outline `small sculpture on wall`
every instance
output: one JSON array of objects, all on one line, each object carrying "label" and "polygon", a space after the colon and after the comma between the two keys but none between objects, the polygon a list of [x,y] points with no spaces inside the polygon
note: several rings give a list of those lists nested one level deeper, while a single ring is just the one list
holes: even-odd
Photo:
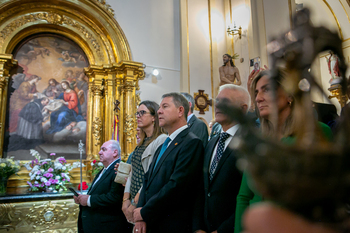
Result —
[{"label": "small sculpture on wall", "polygon": [[330,56],[326,58],[329,71],[330,75],[331,73],[331,78],[329,82],[331,85],[340,82],[340,76],[339,63],[339,59],[337,55],[332,52],[334,51],[330,51]]},{"label": "small sculpture on wall", "polygon": [[238,68],[234,65],[232,56],[228,54],[224,54],[223,57],[223,59],[224,65],[219,68],[220,78],[220,86],[226,84],[232,84],[241,85],[241,81],[240,74]]},{"label": "small sculpture on wall", "polygon": [[211,107],[211,102],[208,97],[208,94],[204,94],[204,90],[198,90],[198,93],[194,93],[195,106],[195,110],[199,111],[199,114],[205,114],[205,111],[209,111],[209,104]]}]

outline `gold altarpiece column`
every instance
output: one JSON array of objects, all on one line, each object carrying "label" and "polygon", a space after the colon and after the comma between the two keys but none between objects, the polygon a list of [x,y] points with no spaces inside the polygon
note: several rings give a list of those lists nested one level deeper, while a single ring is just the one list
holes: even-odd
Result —
[{"label": "gold altarpiece column", "polygon": [[[0,139],[0,158],[4,156],[4,128],[6,117],[9,79],[12,71],[17,69],[17,61],[13,59],[13,54],[18,44],[30,37],[43,34],[56,35],[67,38],[77,44],[87,57],[89,66],[83,69],[89,80],[88,85],[89,91],[87,104],[86,149],[86,165],[97,156],[103,142],[112,139],[118,139],[121,145],[123,161],[131,153],[136,145],[136,108],[140,100],[136,92],[139,88],[139,80],[144,78],[144,64],[132,60],[131,51],[125,35],[115,19],[113,10],[105,1],[97,0],[57,0],[53,1],[41,0],[3,0],[0,4]],[[76,225],[78,209],[69,193],[50,201],[50,196],[40,197],[32,196],[28,199],[0,201],[0,229],[6,229],[12,232],[71,232]],[[23,168],[18,175],[10,178],[7,188],[14,192],[28,188],[25,179],[29,179],[28,172]],[[78,170],[72,170],[72,183],[78,183],[80,175]],[[84,180],[89,181],[88,166],[84,171]],[[53,218],[46,218],[44,213],[50,213]]]}]

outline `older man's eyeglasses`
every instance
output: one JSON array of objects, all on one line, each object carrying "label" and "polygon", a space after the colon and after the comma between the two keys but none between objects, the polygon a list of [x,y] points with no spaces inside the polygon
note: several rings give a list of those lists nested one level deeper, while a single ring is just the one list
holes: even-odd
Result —
[{"label": "older man's eyeglasses", "polygon": [[136,117],[142,117],[144,114],[149,113],[151,113],[144,110],[140,110],[142,111],[136,112],[135,116],[136,114]]}]

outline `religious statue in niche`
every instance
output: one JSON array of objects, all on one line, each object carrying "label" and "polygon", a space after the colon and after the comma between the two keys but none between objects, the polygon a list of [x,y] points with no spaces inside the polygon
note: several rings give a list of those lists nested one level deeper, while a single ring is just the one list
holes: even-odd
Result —
[{"label": "religious statue in niche", "polygon": [[86,126],[88,91],[88,80],[83,71],[84,67],[89,66],[86,56],[78,45],[64,37],[51,34],[44,34],[31,37],[20,43],[14,51],[14,58],[18,61],[19,67],[16,74],[11,77],[9,91],[9,106],[7,111],[6,132],[4,149],[8,156],[14,156],[18,159],[32,159],[29,150],[33,149],[37,150],[43,158],[51,153],[57,153],[64,154],[67,159],[74,159],[80,157],[77,151],[74,155],[72,151],[76,151],[76,144],[81,140],[86,141]]},{"label": "religious statue in niche", "polygon": [[331,84],[339,83],[340,81],[340,76],[339,63],[339,59],[337,55],[332,52],[334,51],[330,51],[330,56],[328,57],[326,56],[327,63],[329,71],[330,75],[331,73],[331,78],[329,82]]},{"label": "religious statue in niche", "polygon": [[223,59],[224,65],[219,68],[220,78],[220,86],[226,84],[230,84],[241,85],[241,79],[240,74],[238,68],[234,65],[232,56],[228,54],[224,54],[223,57]]}]

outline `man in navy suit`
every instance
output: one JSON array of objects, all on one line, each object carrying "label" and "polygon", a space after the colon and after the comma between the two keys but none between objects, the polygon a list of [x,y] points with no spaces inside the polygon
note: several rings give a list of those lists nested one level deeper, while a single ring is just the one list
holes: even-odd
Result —
[{"label": "man in navy suit", "polygon": [[189,94],[185,92],[181,92],[181,93],[187,100],[189,104],[189,111],[187,117],[187,124],[191,132],[192,132],[198,137],[202,140],[203,144],[204,148],[205,147],[208,141],[208,129],[206,124],[195,116],[193,113],[195,104],[194,98]]},{"label": "man in navy suit", "polygon": [[113,232],[130,232],[132,228],[130,224],[129,225],[121,209],[124,187],[120,184],[114,182],[115,174],[114,167],[117,162],[120,162],[120,157],[121,151],[119,142],[111,140],[103,144],[99,153],[101,162],[103,163],[104,167],[96,176],[87,194],[88,195],[80,195],[77,197],[74,196],[75,203],[80,204],[80,210],[78,220],[78,233]]},{"label": "man in navy suit", "polygon": [[231,84],[227,84],[220,87],[219,93],[216,99],[217,101],[215,108],[215,119],[222,127],[222,132],[218,136],[211,139],[208,144],[205,150],[203,170],[204,174],[203,178],[204,188],[200,190],[196,203],[193,225],[193,232],[200,233],[206,232],[231,233],[234,231],[234,226],[236,202],[236,197],[238,194],[242,177],[241,172],[236,168],[237,157],[236,153],[232,148],[233,140],[239,130],[239,124],[231,120],[231,118],[223,113],[222,109],[218,108],[218,103],[225,101],[231,105],[239,108],[246,114],[250,104],[250,95],[244,88]]},{"label": "man in navy suit", "polygon": [[159,120],[159,125],[165,129],[169,135],[164,144],[157,149],[152,162],[147,173],[145,174],[143,186],[138,204],[138,208],[134,210],[134,218],[135,224],[134,233],[144,233],[148,232],[157,233],[190,233],[191,231],[193,209],[195,196],[198,190],[202,175],[203,157],[203,145],[201,140],[190,131],[187,125],[187,116],[189,109],[188,101],[179,93],[170,93],[162,96],[162,101],[158,110]]}]

